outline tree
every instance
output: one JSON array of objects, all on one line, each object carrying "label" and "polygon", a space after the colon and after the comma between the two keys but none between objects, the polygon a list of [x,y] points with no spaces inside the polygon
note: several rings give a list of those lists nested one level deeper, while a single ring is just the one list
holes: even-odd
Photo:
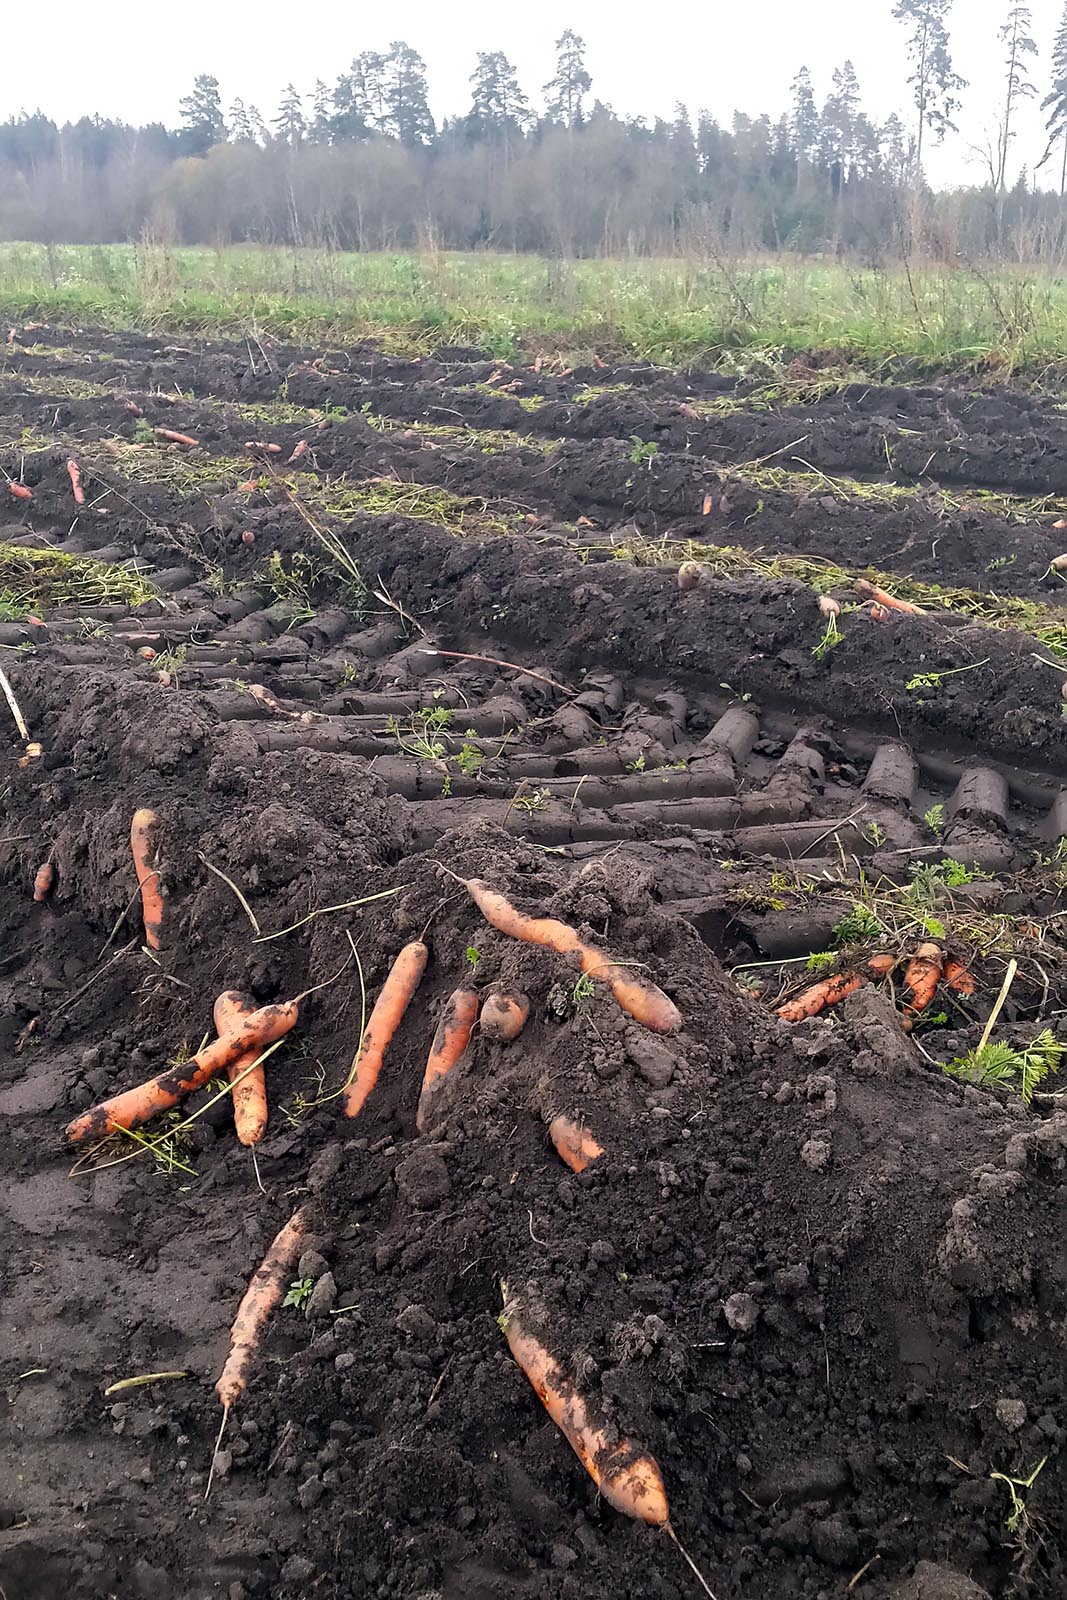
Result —
[{"label": "tree", "polygon": [[1042,103],[1042,109],[1047,112],[1046,125],[1048,136],[1048,145],[1040,165],[1047,161],[1056,142],[1063,139],[1063,161],[1061,171],[1061,197],[1067,189],[1067,0],[1065,0],[1064,10],[1053,47],[1050,92]]},{"label": "tree", "polygon": [[331,99],[329,90],[322,80],[318,79],[315,84],[312,97],[313,115],[309,133],[312,142],[319,144],[326,144],[330,142],[332,126]]},{"label": "tree", "polygon": [[435,125],[428,103],[428,94],[424,60],[414,49],[401,40],[392,43],[382,65],[381,95],[387,115],[387,129],[404,145],[415,146],[427,143],[434,137]]},{"label": "tree", "polygon": [[544,87],[548,116],[574,128],[582,120],[582,101],[591,88],[592,80],[584,64],[584,41],[571,30],[567,28],[556,42],[557,60],[556,76]]},{"label": "tree", "polygon": [[1033,22],[1030,7],[1015,0],[1010,6],[1004,23],[999,30],[999,36],[1006,49],[1006,89],[1004,110],[999,131],[995,188],[999,194],[1004,194],[1010,142],[1014,136],[1012,126],[1014,114],[1020,100],[1034,95],[1037,90],[1027,75],[1026,56],[1037,54],[1037,48],[1030,31]]},{"label": "tree", "polygon": [[916,183],[920,179],[924,139],[928,128],[938,144],[948,130],[956,131],[952,117],[959,105],[958,95],[967,86],[966,81],[953,71],[945,21],[953,0],[896,0],[892,16],[910,27],[908,51],[914,70],[908,81],[913,90],[918,119],[915,164]]},{"label": "tree", "polygon": [[805,66],[800,68],[792,85],[792,112],[790,122],[791,135],[798,156],[808,160],[812,159],[817,149],[819,134],[819,119],[809,69]]},{"label": "tree", "polygon": [[301,144],[307,132],[307,125],[302,107],[301,98],[293,84],[290,83],[286,86],[277,117],[272,119],[280,140],[295,147]]},{"label": "tree", "polygon": [[857,75],[851,60],[833,73],[833,89],[824,108],[822,122],[822,151],[824,160],[831,168],[835,192],[850,170],[858,149],[858,124],[860,117],[860,92]]},{"label": "tree", "polygon": [[251,117],[242,100],[238,98],[233,101],[229,114],[229,123],[230,135],[234,143],[256,143],[256,135]]},{"label": "tree", "polygon": [[226,140],[226,126],[222,111],[218,80],[210,75],[202,74],[195,78],[192,93],[180,101],[180,111],[185,124],[183,135],[186,150],[193,155],[203,155],[213,146]]},{"label": "tree", "polygon": [[331,97],[333,110],[330,119],[331,138],[334,143],[344,143],[366,138],[369,132],[366,100],[358,61],[353,61],[350,71],[339,76]]},{"label": "tree", "polygon": [[530,121],[530,109],[528,101],[518,84],[515,68],[501,51],[486,53],[478,52],[475,72],[471,75],[472,103],[467,124],[482,137],[503,135],[521,131]]}]

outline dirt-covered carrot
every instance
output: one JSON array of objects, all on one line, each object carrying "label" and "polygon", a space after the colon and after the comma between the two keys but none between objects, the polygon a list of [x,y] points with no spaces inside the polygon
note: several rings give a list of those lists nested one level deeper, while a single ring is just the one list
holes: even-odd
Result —
[{"label": "dirt-covered carrot", "polygon": [[929,1006],[934,997],[941,978],[944,964],[944,953],[935,942],[922,943],[905,968],[904,983],[911,996],[904,1009],[906,1020],[916,1016]]},{"label": "dirt-covered carrot", "polygon": [[257,450],[266,452],[272,454],[280,454],[282,447],[278,444],[265,441],[245,441],[244,448],[247,451]]},{"label": "dirt-covered carrot", "polygon": [[879,978],[884,978],[889,976],[897,965],[897,958],[890,954],[882,953],[871,957],[867,963],[868,970],[875,976]]},{"label": "dirt-covered carrot", "polygon": [[49,862],[45,862],[39,867],[35,876],[33,888],[33,898],[35,902],[44,902],[50,894],[54,884],[55,874],[54,866]]},{"label": "dirt-covered carrot", "polygon": [[922,608],[915,604],[899,599],[865,579],[858,578],[853,581],[853,589],[864,598],[890,610],[913,615],[921,615],[925,614]]},{"label": "dirt-covered carrot", "polygon": [[289,457],[287,459],[287,464],[291,464],[301,458],[308,451],[308,441],[305,439],[298,441]]},{"label": "dirt-covered carrot", "polygon": [[482,1006],[479,1022],[479,1026],[482,1036],[496,1042],[508,1042],[514,1040],[522,1030],[529,1016],[530,1002],[525,994],[514,990],[505,992],[496,992],[489,995]]},{"label": "dirt-covered carrot", "polygon": [[779,1007],[775,1015],[786,1021],[797,1021],[816,1016],[826,1008],[839,1003],[862,987],[869,981],[864,975],[844,972],[836,974],[810,987],[793,1000]]},{"label": "dirt-covered carrot", "polygon": [[426,1066],[416,1114],[416,1127],[420,1134],[425,1131],[433,1098],[440,1089],[445,1078],[459,1060],[468,1045],[479,1010],[480,997],[475,991],[461,987],[450,995],[438,1024]]},{"label": "dirt-covered carrot", "polygon": [[[237,1137],[242,1144],[250,1146],[259,1142],[266,1131],[268,1116],[264,1063],[257,1060],[262,1053],[260,1046],[254,1046],[228,1065],[227,1072],[232,1088],[233,1115]],[[213,1019],[220,1038],[235,1030],[243,1020],[257,1009],[255,1000],[247,994],[231,990],[219,994],[213,1010]]]},{"label": "dirt-covered carrot", "polygon": [[353,1065],[353,1074],[345,1091],[343,1102],[344,1114],[351,1118],[358,1115],[377,1082],[386,1051],[423,976],[428,956],[426,944],[417,940],[405,946],[394,962],[371,1013]]},{"label": "dirt-covered carrot", "polygon": [[191,448],[197,448],[199,441],[192,437],[166,428],[158,427],[154,429],[155,436],[165,441]]},{"label": "dirt-covered carrot", "polygon": [[158,820],[155,812],[147,808],[139,808],[132,817],[130,843],[141,895],[146,944],[153,949],[160,949],[164,907],[158,863]]},{"label": "dirt-covered carrot", "polygon": [[261,1049],[279,1039],[292,1028],[298,1018],[299,1004],[295,1000],[259,1008],[243,1018],[233,1031],[218,1039],[184,1063],[171,1067],[151,1080],[121,1093],[91,1108],[73,1120],[66,1129],[66,1138],[75,1144],[103,1138],[120,1128],[128,1130],[139,1126],[161,1111],[171,1109],[185,1096],[200,1089],[214,1076],[254,1048]]},{"label": "dirt-covered carrot", "polygon": [[577,1173],[583,1172],[604,1153],[603,1148],[584,1125],[565,1115],[559,1113],[548,1125],[549,1136],[558,1155],[571,1170]]},{"label": "dirt-covered carrot", "polygon": [[70,480],[75,503],[79,506],[84,505],[86,498],[82,484],[80,468],[75,460],[71,457],[66,464],[66,469]]},{"label": "dirt-covered carrot", "polygon": [[518,911],[503,894],[482,881],[461,880],[488,922],[503,933],[526,942],[540,945],[563,954],[578,953],[583,974],[607,984],[620,1007],[642,1024],[659,1033],[670,1033],[681,1026],[681,1018],[676,1006],[660,989],[614,961],[604,953],[585,943],[574,929],[557,919],[528,916]]},{"label": "dirt-covered carrot", "polygon": [[528,1327],[518,1298],[507,1298],[499,1322],[513,1356],[543,1404],[607,1502],[626,1516],[657,1526],[669,1526],[669,1507],[662,1476],[656,1460],[629,1440],[615,1436],[591,1421],[585,1402],[552,1355]]},{"label": "dirt-covered carrot", "polygon": [[226,1413],[245,1391],[251,1367],[256,1355],[268,1317],[283,1299],[289,1277],[297,1263],[306,1229],[305,1213],[299,1209],[277,1234],[245,1292],[231,1328],[229,1354],[214,1389]]},{"label": "dirt-covered carrot", "polygon": [[33,499],[33,494],[31,489],[27,486],[9,479],[7,486],[10,494],[17,499],[24,501],[29,501]]},{"label": "dirt-covered carrot", "polygon": [[942,976],[944,982],[957,993],[969,997],[976,993],[976,983],[974,977],[961,962],[949,956],[945,961]]}]

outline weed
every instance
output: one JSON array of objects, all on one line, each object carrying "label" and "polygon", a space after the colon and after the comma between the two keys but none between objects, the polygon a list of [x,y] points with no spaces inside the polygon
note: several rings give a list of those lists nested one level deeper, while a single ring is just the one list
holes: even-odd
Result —
[{"label": "weed", "polygon": [[812,952],[807,959],[805,970],[812,974],[819,976],[825,975],[836,966],[837,957],[834,952]]},{"label": "weed", "polygon": [[465,957],[472,970],[475,971],[480,960],[480,953],[476,946],[468,946],[465,953]]},{"label": "weed", "polygon": [[448,726],[454,714],[451,709],[443,707],[422,708],[412,713],[406,724],[402,726],[396,715],[387,717],[387,729],[395,740],[400,751],[423,760],[441,760],[446,754],[446,745],[439,736]]},{"label": "weed", "polygon": [[346,686],[355,682],[359,679],[361,672],[359,664],[349,661],[344,664],[340,680],[341,686]]},{"label": "weed", "polygon": [[1029,1520],[1025,1499],[1018,1491],[1030,1491],[1048,1459],[1046,1454],[1026,1477],[1015,1477],[996,1471],[990,1473],[991,1480],[1004,1482],[1010,1494],[1011,1509],[1004,1525],[1009,1534],[1016,1535],[1025,1530]]},{"label": "weed", "polygon": [[885,830],[877,821],[872,820],[863,827],[862,832],[872,846],[877,849],[883,847],[887,841],[887,835]]},{"label": "weed", "polygon": [[920,691],[926,689],[936,690],[941,687],[945,678],[975,670],[989,663],[987,657],[982,661],[942,671],[916,675],[906,682],[905,687],[907,691]]},{"label": "weed", "polygon": [[929,808],[923,815],[923,821],[930,832],[940,839],[944,832],[946,820],[946,811],[943,803],[937,803]]},{"label": "weed", "polygon": [[458,768],[465,777],[472,778],[477,775],[484,763],[486,757],[477,745],[471,742],[474,736],[474,730],[468,728],[465,735],[463,744],[453,758]]},{"label": "weed", "polygon": [[1047,1027],[1027,1046],[1020,1050],[1002,1041],[990,1043],[941,1065],[943,1072],[956,1079],[986,1088],[999,1088],[1018,1095],[1024,1104],[1029,1104],[1035,1089],[1051,1074],[1059,1069],[1067,1044],[1059,1041]]},{"label": "weed", "polygon": [[298,1310],[303,1310],[310,1299],[313,1291],[313,1281],[310,1276],[292,1280],[282,1303],[284,1307],[292,1307]]},{"label": "weed", "polygon": [[646,764],[646,759],[643,753],[637,756],[634,760],[626,764],[626,771],[636,774],[644,772]]},{"label": "weed", "polygon": [[1007,567],[1015,563],[1017,557],[1014,553],[1009,556],[1003,556],[995,558],[988,562],[986,568],[987,572],[994,572]]},{"label": "weed", "polygon": [[629,459],[633,465],[638,466],[647,463],[650,471],[652,461],[658,453],[658,446],[656,442],[643,440],[640,435],[633,434],[630,441]]},{"label": "weed", "polygon": [[973,882],[988,878],[988,874],[978,868],[968,868],[961,863],[950,858],[944,858],[939,862],[917,865],[913,864],[910,870],[912,880],[904,892],[908,901],[915,905],[928,907],[935,904],[942,889],[952,889],[965,886]]},{"label": "weed", "polygon": [[542,788],[523,792],[518,791],[511,797],[510,805],[515,808],[530,813],[541,811],[547,808],[551,801],[551,794],[549,790]]},{"label": "weed", "polygon": [[859,902],[853,902],[852,909],[833,927],[832,934],[835,941],[841,947],[859,945],[882,936],[885,930],[878,916],[867,906]]},{"label": "weed", "polygon": [[188,646],[183,644],[172,648],[156,655],[151,664],[154,671],[167,672],[176,677],[180,669],[184,667],[188,654]]},{"label": "weed", "polygon": [[577,979],[570,992],[571,1005],[576,1013],[580,1013],[588,1004],[595,992],[595,983],[589,975],[583,973]]},{"label": "weed", "polygon": [[152,446],[156,442],[152,426],[146,418],[142,417],[137,420],[133,434],[133,440],[135,444]]},{"label": "weed", "polygon": [[827,619],[824,632],[811,652],[814,658],[820,661],[835,647],[842,642],[843,636],[839,628],[836,616],[832,615]]},{"label": "weed", "polygon": [[16,617],[37,611],[49,605],[93,605],[122,602],[133,607],[157,598],[157,590],[129,567],[99,562],[87,556],[75,556],[53,549],[18,546],[0,542],[0,598],[9,612]]}]

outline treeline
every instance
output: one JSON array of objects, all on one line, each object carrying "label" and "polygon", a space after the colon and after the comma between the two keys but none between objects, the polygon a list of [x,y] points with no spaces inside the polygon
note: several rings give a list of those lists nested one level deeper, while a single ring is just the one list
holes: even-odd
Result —
[{"label": "treeline", "polygon": [[1034,93],[1035,50],[1028,6],[1009,3],[1000,32],[1006,68],[998,134],[986,153],[985,184],[934,198],[923,184],[923,152],[950,133],[966,85],[953,68],[946,20],[953,0],[895,0],[894,14],[907,30],[914,116],[878,122],[865,113],[860,85],[850,61],[838,68],[821,103],[807,68],[796,73],[789,107],[776,118],[736,114],[726,128],[706,109],[652,122],[620,115],[594,97],[582,40],[569,30],[557,41],[557,68],[535,113],[512,65],[501,52],[478,53],[468,113],[435,127],[423,60],[406,42],[361,55],[330,85],[320,81],[306,97],[291,84],[271,120],[238,99],[225,108],[216,79],[201,75],[181,105],[182,127],[133,127],[97,116],[59,126],[39,112],[0,123],[0,237],[55,242],[110,242],[149,234],[172,242],[218,244],[246,241],[370,250],[421,246],[536,251],[564,255],[782,250],[854,252],[875,262],[918,247],[944,254],[1001,252],[1021,259],[1060,258],[1067,244],[1067,2],[1048,74],[1047,147],[1035,163],[1045,187],[1038,189],[1014,150],[1019,106]]}]

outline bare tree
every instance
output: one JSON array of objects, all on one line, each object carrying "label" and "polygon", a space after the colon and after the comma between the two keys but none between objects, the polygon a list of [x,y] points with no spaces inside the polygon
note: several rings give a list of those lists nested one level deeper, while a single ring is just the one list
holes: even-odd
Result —
[{"label": "bare tree", "polygon": [[1037,47],[1031,34],[1032,16],[1029,6],[1016,2],[1010,6],[1004,23],[999,30],[999,36],[1007,51],[1005,63],[1006,73],[1005,103],[999,131],[995,185],[998,194],[1004,195],[1010,143],[1014,136],[1013,121],[1020,100],[1031,97],[1036,93],[1035,87],[1027,75],[1026,56],[1037,56]]}]

